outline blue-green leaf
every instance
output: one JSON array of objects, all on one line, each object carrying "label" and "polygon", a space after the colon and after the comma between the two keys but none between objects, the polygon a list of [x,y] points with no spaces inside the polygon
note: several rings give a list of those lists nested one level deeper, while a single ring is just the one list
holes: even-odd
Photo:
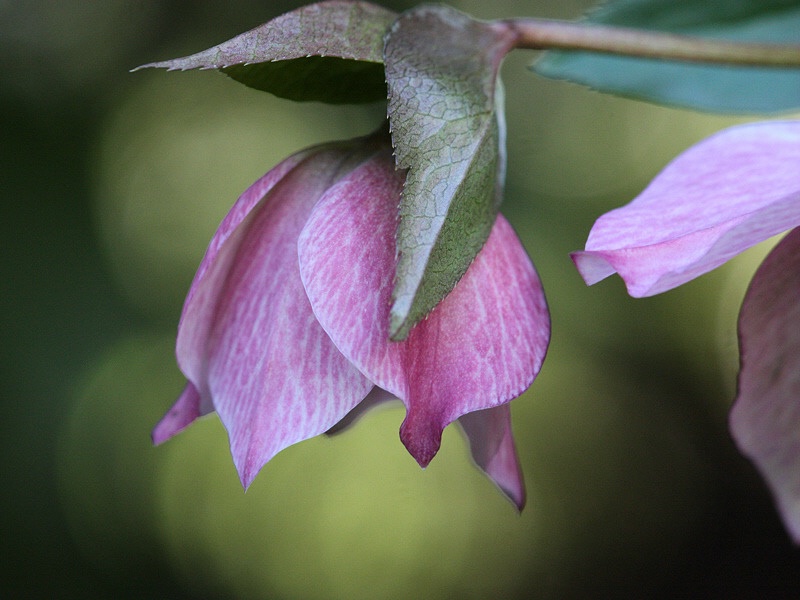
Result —
[{"label": "blue-green leaf", "polygon": [[[568,80],[584,84],[601,91],[652,101],[657,103],[725,113],[768,113],[791,110],[800,107],[800,68],[737,67],[622,57],[575,51],[550,51],[531,67],[538,73],[551,78]],[[587,21],[591,22],[744,42],[785,43],[800,44],[800,2],[796,0],[619,0],[607,4],[589,14]]]},{"label": "blue-green leaf", "polygon": [[386,92],[382,52],[384,35],[397,14],[372,3],[354,1],[334,0],[309,5],[283,15],[217,46],[187,57],[144,65],[138,68],[159,67],[170,70],[217,69],[245,85],[285,98],[301,101],[319,101],[331,103],[349,103],[385,100]]},{"label": "blue-green leaf", "polygon": [[390,333],[394,339],[404,339],[413,325],[423,318],[453,289],[486,241],[493,225],[501,197],[505,165],[502,105],[496,102],[500,92],[497,76],[501,61],[513,44],[513,37],[503,25],[480,22],[446,6],[424,6],[405,13],[396,21],[387,37],[384,56],[389,93],[388,111],[398,167],[408,170],[402,197],[397,238],[398,262],[391,315]]}]

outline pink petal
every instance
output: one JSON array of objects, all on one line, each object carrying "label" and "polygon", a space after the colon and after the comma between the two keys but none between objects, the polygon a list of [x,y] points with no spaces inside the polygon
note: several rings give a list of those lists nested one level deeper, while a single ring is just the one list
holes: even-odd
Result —
[{"label": "pink petal", "polygon": [[[230,261],[235,260],[237,252],[229,251],[222,256],[218,257],[221,248],[252,210],[284,176],[308,156],[310,152],[301,152],[285,160],[255,182],[239,198],[219,226],[210,243],[194,277],[185,301],[178,329],[177,354],[180,367],[186,376],[197,382],[201,382],[205,376],[203,364],[205,357],[204,348],[215,319],[215,308],[223,288],[225,275],[231,267]],[[212,265],[216,265],[215,271],[216,279],[209,277],[207,272]],[[210,403],[205,390],[201,395],[205,397],[206,403]],[[196,293],[201,293],[203,298],[195,298]],[[203,391],[206,386],[198,385]]]},{"label": "pink petal", "polygon": [[731,413],[730,423],[733,436],[743,453],[752,459],[771,488],[785,523],[795,541],[800,544],[800,229],[794,229],[770,253],[753,278],[740,312],[739,325],[741,363],[738,396]]},{"label": "pink petal", "polygon": [[334,186],[317,205],[299,240],[301,275],[315,314],[338,348],[375,384],[402,399],[408,411],[401,428],[401,439],[420,465],[426,466],[438,450],[443,428],[461,415],[507,403],[528,387],[540,369],[549,339],[549,317],[541,285],[530,261],[507,220],[499,217],[487,243],[458,285],[425,320],[418,324],[404,342],[389,342],[389,312],[396,259],[394,249],[398,201],[403,178],[394,172],[392,158],[388,153],[365,164]]},{"label": "pink petal", "polygon": [[[191,305],[197,311],[197,303],[192,302],[195,292],[202,287],[207,290],[215,288],[213,284],[201,286],[208,268],[215,260],[220,248],[251,210],[281,179],[284,175],[310,154],[310,150],[298,153],[288,158],[275,167],[253,184],[243,193],[220,224],[195,275],[184,305],[179,332],[184,334],[179,339],[186,349],[179,349],[177,353],[179,357],[194,357],[200,355],[195,351],[203,347],[213,320],[213,311],[209,310],[200,319],[196,312],[190,318],[184,318]],[[183,392],[173,406],[152,431],[152,439],[155,444],[163,443],[190,425],[197,418],[214,410],[207,392],[201,409],[201,395],[192,383],[188,382]],[[194,361],[190,359],[188,363],[182,366],[185,375],[188,369],[197,372],[195,379],[200,380],[198,369],[192,368]],[[214,299],[206,300],[207,307],[213,305]],[[185,320],[188,326],[183,327]]]},{"label": "pink petal", "polygon": [[800,120],[751,124],[731,128],[709,138],[686,151],[665,168],[637,198],[627,205],[610,212],[598,219],[591,231],[585,250],[573,253],[573,260],[587,284],[592,284],[616,272],[623,278],[631,295],[636,297],[652,295],[671,289],[715,268],[752,245],[800,224]]},{"label": "pink petal", "polygon": [[[272,180],[268,174],[246,192],[215,236],[185,304],[178,335],[177,352],[180,367],[199,393],[201,406],[213,404],[229,434],[233,458],[245,488],[263,465],[284,447],[320,434],[331,427],[368,394],[373,385],[341,355],[316,321],[300,279],[297,258],[297,238],[316,201],[330,184],[363,160],[366,150],[357,145],[348,150],[341,145],[315,149],[289,168],[279,167],[280,179]],[[253,202],[266,189],[265,195]]]},{"label": "pink petal", "polygon": [[502,404],[496,407],[463,415],[458,421],[468,438],[472,455],[478,467],[486,473],[521,512],[527,499],[522,472],[517,455],[511,427],[510,404]]},{"label": "pink petal", "polygon": [[153,443],[157,445],[166,441],[184,429],[194,421],[205,413],[201,411],[199,393],[195,387],[191,382],[187,382],[186,386],[178,399],[172,407],[157,424],[152,433],[152,437]]}]

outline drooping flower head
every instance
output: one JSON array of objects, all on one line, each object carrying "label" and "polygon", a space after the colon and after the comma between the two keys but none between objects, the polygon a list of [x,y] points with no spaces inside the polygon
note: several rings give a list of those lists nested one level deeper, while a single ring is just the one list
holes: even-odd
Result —
[{"label": "drooping flower head", "polygon": [[[395,169],[390,146],[384,133],[356,140],[319,146],[290,157],[259,180],[242,195],[217,230],[190,288],[180,322],[177,345],[178,362],[188,381],[185,391],[154,431],[154,441],[161,442],[176,434],[199,416],[216,410],[229,434],[233,457],[244,486],[249,485],[261,467],[283,448],[329,430],[389,394],[403,401],[408,413],[401,427],[401,440],[421,466],[427,465],[439,448],[443,428],[457,420],[469,438],[474,460],[520,509],[526,494],[511,432],[508,403],[528,387],[540,369],[549,339],[549,318],[539,278],[515,234],[503,217],[498,217],[488,241],[455,289],[401,343],[389,340],[389,309],[397,259],[394,246],[403,173]],[[375,386],[387,392],[368,395]]]}]

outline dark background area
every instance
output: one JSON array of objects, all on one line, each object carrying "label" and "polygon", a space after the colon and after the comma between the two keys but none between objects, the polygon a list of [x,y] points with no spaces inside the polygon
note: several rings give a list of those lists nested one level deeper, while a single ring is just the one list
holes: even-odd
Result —
[{"label": "dark background area", "polygon": [[[796,598],[800,592],[800,553],[787,539],[764,485],[727,436],[725,413],[733,394],[735,311],[756,258],[746,257],[730,267],[656,299],[631,300],[617,280],[586,289],[566,255],[581,246],[594,217],[630,199],[677,151],[733,121],[595,95],[567,84],[543,81],[524,70],[534,54],[513,55],[505,67],[510,135],[507,213],[539,267],[553,312],[553,345],[539,381],[515,405],[515,427],[531,496],[526,512],[519,518],[469,465],[460,439],[445,437],[450,449],[423,475],[403,453],[395,433],[403,414],[382,412],[339,439],[307,442],[285,452],[266,468],[246,496],[237,483],[224,432],[211,418],[162,448],[149,447],[149,431],[183,384],[170,350],[182,299],[209,235],[237,193],[284,155],[314,141],[362,133],[380,122],[381,106],[338,111],[314,105],[288,107],[214,73],[127,72],[138,64],[202,50],[297,6],[298,2],[122,0],[62,3],[26,0],[0,4],[0,161],[3,201],[0,264],[0,399],[3,408],[0,596],[33,598],[328,598],[601,597]],[[127,221],[176,201],[169,189],[194,191],[208,173],[232,191],[209,207],[184,209],[201,224],[170,221],[153,228],[153,247],[142,251]],[[220,151],[207,166],[204,151],[216,137],[176,145],[187,133],[244,113],[235,107],[252,107],[265,134],[220,148],[242,147],[242,155]],[[455,5],[480,17],[536,16],[576,18],[588,2],[461,2]],[[188,258],[171,271],[151,258],[170,251],[162,242],[197,226],[186,240]],[[145,189],[154,193],[117,205],[114,197]],[[167,149],[185,161],[172,169]],[[399,10],[415,3],[386,3]]]}]

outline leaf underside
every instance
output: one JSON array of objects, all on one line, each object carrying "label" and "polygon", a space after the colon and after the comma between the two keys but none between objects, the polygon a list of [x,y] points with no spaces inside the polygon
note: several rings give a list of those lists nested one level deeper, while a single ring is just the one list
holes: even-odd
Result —
[{"label": "leaf underside", "polygon": [[303,7],[280,16],[262,25],[211,48],[186,57],[147,64],[137,69],[153,67],[171,70],[218,69],[245,85],[293,100],[310,100],[334,103],[354,103],[384,100],[386,95],[382,64],[383,37],[397,14],[374,4],[339,0],[333,0]]},{"label": "leaf underside", "polygon": [[[549,51],[531,67],[536,73],[551,78],[568,80],[586,85],[596,90],[663,104],[722,113],[773,113],[800,108],[800,68],[739,67],[622,57],[575,51]],[[800,43],[800,3],[796,0],[623,0],[610,3],[588,15],[587,21],[599,23],[750,43]]]},{"label": "leaf underside", "polygon": [[296,101],[318,101],[332,104],[359,103],[385,101],[387,95],[383,64],[330,57],[313,56],[274,62],[224,67],[220,70],[233,79],[255,89],[268,92],[279,97]]}]

